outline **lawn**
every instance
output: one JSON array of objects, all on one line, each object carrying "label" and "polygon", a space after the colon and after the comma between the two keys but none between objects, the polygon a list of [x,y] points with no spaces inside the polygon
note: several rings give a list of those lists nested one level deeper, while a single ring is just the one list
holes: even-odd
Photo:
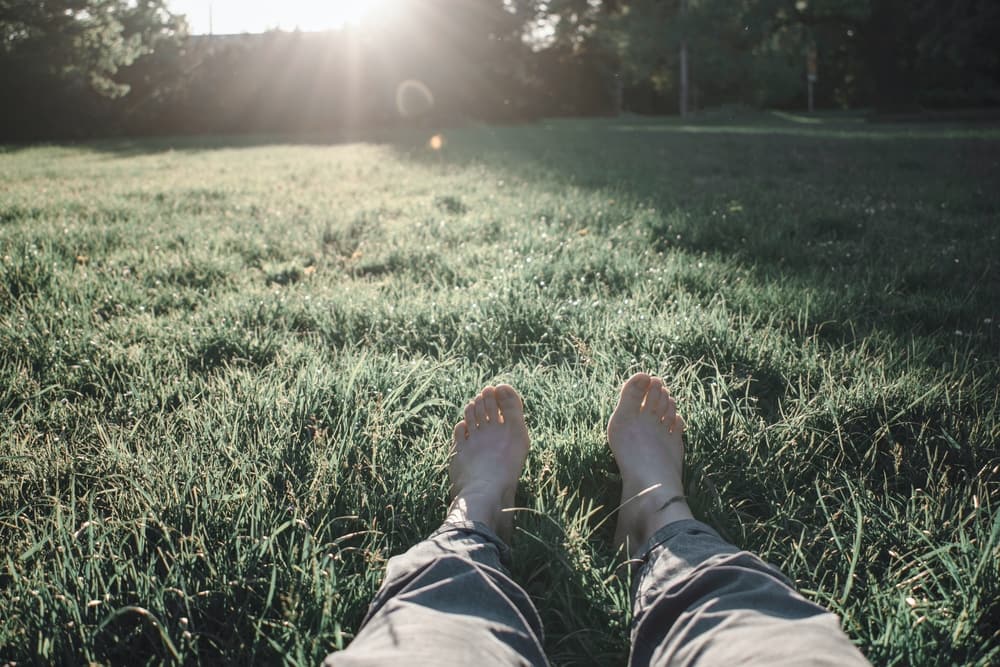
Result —
[{"label": "lawn", "polygon": [[390,132],[361,141],[189,138],[1,149],[0,182],[0,663],[312,663],[351,640],[390,558],[432,531],[444,516],[448,437],[464,403],[487,382],[510,381],[524,396],[534,444],[518,497],[514,574],[540,606],[550,657],[558,664],[622,664],[626,656],[630,581],[609,543],[620,490],[604,431],[619,383],[637,369],[664,375],[689,423],[687,487],[695,513],[737,544],[781,567],[805,595],[840,614],[847,632],[876,665],[995,664],[1000,658],[1000,133],[995,126],[881,125],[846,116],[719,115],[688,122],[629,118],[446,130],[442,150],[428,148],[429,131]]}]

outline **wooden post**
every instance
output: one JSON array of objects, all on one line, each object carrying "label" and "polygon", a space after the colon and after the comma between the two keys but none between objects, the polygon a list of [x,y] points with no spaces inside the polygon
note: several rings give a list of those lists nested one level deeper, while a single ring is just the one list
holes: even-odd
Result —
[{"label": "wooden post", "polygon": [[615,116],[620,116],[623,110],[624,90],[622,75],[619,71],[614,76],[613,103],[614,107],[613,111]]},{"label": "wooden post", "polygon": [[811,45],[807,53],[807,79],[808,109],[809,113],[815,112],[814,94],[815,84],[818,80],[817,49],[815,45]]},{"label": "wooden post", "polygon": [[687,41],[683,40],[681,44],[680,59],[680,98],[679,102],[680,108],[680,114],[682,118],[687,117],[688,113],[689,88],[688,67],[688,50]]},{"label": "wooden post", "polygon": [[[682,38],[680,48],[680,88],[679,110],[681,118],[686,118],[688,114],[689,104],[689,83],[688,60],[688,43],[686,37],[686,28],[682,24],[682,29],[685,30],[685,36]],[[682,19],[687,16],[688,0],[681,0],[680,5],[680,11]]]}]

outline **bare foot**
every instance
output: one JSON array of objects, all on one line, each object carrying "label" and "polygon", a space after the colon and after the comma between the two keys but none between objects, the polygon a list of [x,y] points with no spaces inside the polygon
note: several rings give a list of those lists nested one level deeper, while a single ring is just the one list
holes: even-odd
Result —
[{"label": "bare foot", "polygon": [[622,476],[623,490],[615,539],[617,544],[627,546],[630,556],[634,556],[657,530],[672,522],[693,517],[683,496],[682,473],[684,450],[682,438],[685,423],[676,411],[676,404],[660,378],[638,372],[624,384],[618,404],[608,424],[608,439]]},{"label": "bare foot", "polygon": [[487,386],[465,407],[465,418],[455,426],[449,473],[453,498],[448,514],[448,521],[479,521],[490,527],[505,541],[509,541],[512,529],[512,513],[501,511],[513,506],[516,487],[526,459],[529,447],[529,437],[524,419],[522,399],[510,385],[502,384],[496,387]]}]

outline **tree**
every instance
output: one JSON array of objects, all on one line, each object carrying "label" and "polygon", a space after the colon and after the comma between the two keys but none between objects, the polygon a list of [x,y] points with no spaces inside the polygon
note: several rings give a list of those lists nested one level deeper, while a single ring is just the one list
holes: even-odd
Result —
[{"label": "tree", "polygon": [[184,29],[183,20],[167,11],[165,0],[0,0],[0,68],[7,73],[14,64],[36,71],[40,69],[65,80],[85,81],[98,93],[111,97],[127,94],[128,88],[114,80],[120,68],[130,65],[139,57],[152,52],[158,42],[172,38]]},{"label": "tree", "polygon": [[[0,0],[0,85],[10,102],[1,113],[7,134],[32,136],[47,125],[59,125],[69,134],[87,123],[85,116],[103,105],[102,101],[127,95],[130,87],[118,79],[119,71],[185,31],[183,20],[167,11],[166,0]],[[77,112],[67,119],[67,107]]]},{"label": "tree", "polygon": [[[993,43],[1000,24],[1000,6],[993,0],[754,0],[752,12],[763,23],[765,36],[803,28],[817,41],[826,42],[821,51],[835,55],[841,62],[830,63],[854,83],[853,101],[872,104],[880,111],[914,109],[926,98],[925,92],[933,88],[959,96],[977,86],[985,90],[982,99],[969,99],[969,103],[987,103],[991,89],[995,103],[998,85],[998,55]],[[844,67],[844,61],[853,61],[855,65]]]},{"label": "tree", "polygon": [[678,100],[677,105],[682,116],[695,106],[730,101],[745,101],[750,75],[750,62],[753,46],[744,31],[743,13],[744,3],[731,0],[632,0],[620,5],[610,24],[619,55],[633,85],[650,85],[658,94]]},{"label": "tree", "polygon": [[[686,42],[691,53],[692,97],[703,105],[738,102],[760,106],[782,106],[803,103],[806,52],[818,47],[825,104],[873,106],[882,111],[916,108],[921,105],[976,105],[1000,103],[1000,54],[993,45],[1000,23],[1000,4],[993,0],[688,0],[685,13],[682,0],[616,0],[608,21],[597,22],[590,40],[610,39],[633,86],[650,86],[662,97],[680,94],[681,53]],[[578,0],[598,16],[604,3]]]},{"label": "tree", "polygon": [[517,12],[528,17],[523,29],[523,38],[535,51],[540,77],[546,81],[544,87],[550,96],[549,105],[567,113],[619,113],[622,109],[624,78],[620,54],[610,29],[612,18],[625,4],[620,0],[510,0],[508,4],[517,8]]}]

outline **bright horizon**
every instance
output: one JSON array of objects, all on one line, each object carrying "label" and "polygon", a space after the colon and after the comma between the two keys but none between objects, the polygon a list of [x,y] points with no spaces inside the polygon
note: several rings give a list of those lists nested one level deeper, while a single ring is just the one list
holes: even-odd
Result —
[{"label": "bright horizon", "polygon": [[186,15],[191,34],[226,34],[259,33],[274,29],[313,31],[336,29],[348,24],[360,22],[365,16],[381,9],[394,0],[171,0],[168,4],[172,12]]}]

